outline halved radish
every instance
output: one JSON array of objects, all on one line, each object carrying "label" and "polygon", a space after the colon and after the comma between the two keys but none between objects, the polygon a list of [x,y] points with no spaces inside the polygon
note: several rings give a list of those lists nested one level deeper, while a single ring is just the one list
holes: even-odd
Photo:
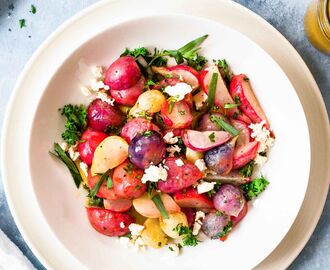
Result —
[{"label": "halved radish", "polygon": [[103,200],[104,208],[112,211],[119,212],[124,212],[128,211],[131,207],[132,205],[132,201],[128,199],[125,199],[119,198],[117,199],[105,199]]},{"label": "halved radish", "polygon": [[165,124],[171,128],[188,128],[191,124],[193,120],[193,118],[190,107],[189,106],[186,101],[182,100],[177,102],[176,101],[173,105],[171,113],[170,110],[170,105],[168,101],[164,101],[161,111],[161,116]]},{"label": "halved radish", "polygon": [[252,160],[256,157],[259,146],[259,142],[255,141],[253,141],[246,144],[235,149],[233,159],[233,169],[237,169],[242,167]]},{"label": "halved radish", "polygon": [[269,123],[267,118],[263,110],[254,94],[250,84],[249,80],[245,74],[234,75],[230,84],[230,92],[233,97],[237,96],[240,100],[241,105],[239,107],[242,111],[245,114],[251,119],[253,123],[260,123],[263,119],[266,123],[266,126],[269,130]]},{"label": "halved radish", "polygon": [[[143,216],[151,218],[157,218],[161,217],[161,213],[160,212],[153,201],[151,200],[147,194],[133,200],[133,205],[136,211]],[[171,196],[167,194],[161,194],[161,199],[167,212],[170,213],[175,213],[180,212],[180,208],[175,202]]]},{"label": "halved radish", "polygon": [[238,147],[243,145],[246,144],[252,140],[251,136],[250,138],[251,132],[251,131],[246,123],[242,121],[234,119],[231,119],[231,123],[239,132],[239,136],[236,142],[236,146]]},{"label": "halved radish", "polygon": [[193,89],[194,90],[198,88],[199,86],[199,74],[196,70],[189,66],[183,65],[177,65],[169,68],[161,67],[157,67],[153,66],[152,69],[153,72],[160,74],[164,76],[171,76],[176,78],[180,78],[183,81],[190,85]]},{"label": "halved radish", "polygon": [[232,222],[233,222],[233,226],[236,226],[246,215],[248,211],[248,205],[245,199],[244,201],[244,205],[242,209],[237,216],[238,217],[232,216],[230,217]]},{"label": "halved radish", "polygon": [[212,200],[206,195],[204,194],[198,194],[197,190],[191,187],[190,188],[174,193],[173,197],[175,201],[180,207],[189,208],[214,208]]},{"label": "halved radish", "polygon": [[206,151],[210,149],[218,146],[224,143],[229,140],[231,136],[228,132],[224,131],[205,131],[187,130],[184,135],[183,138],[185,145],[193,150],[198,151]]}]

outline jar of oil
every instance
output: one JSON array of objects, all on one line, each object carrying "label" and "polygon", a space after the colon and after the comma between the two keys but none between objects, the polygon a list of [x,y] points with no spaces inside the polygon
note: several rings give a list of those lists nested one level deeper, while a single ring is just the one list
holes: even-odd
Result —
[{"label": "jar of oil", "polygon": [[308,38],[313,45],[315,47],[319,50],[325,53],[330,54],[330,0],[313,0],[310,4],[306,12],[304,21],[305,31]]}]

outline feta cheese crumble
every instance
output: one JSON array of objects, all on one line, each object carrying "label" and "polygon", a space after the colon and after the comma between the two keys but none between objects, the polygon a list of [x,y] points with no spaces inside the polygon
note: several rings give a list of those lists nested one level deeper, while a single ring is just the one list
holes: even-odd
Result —
[{"label": "feta cheese crumble", "polygon": [[144,170],[144,174],[141,179],[142,183],[146,183],[148,181],[153,182],[157,182],[160,180],[164,181],[167,179],[167,175],[168,175],[167,171],[161,164],[157,165],[159,166],[151,165],[146,169]]},{"label": "feta cheese crumble", "polygon": [[255,159],[254,160],[256,165],[257,163],[260,167],[262,166],[266,163],[267,159],[267,157],[265,156],[263,156],[259,154],[258,153]]},{"label": "feta cheese crumble", "polygon": [[269,149],[273,144],[274,143],[274,139],[270,136],[270,131],[263,125],[265,125],[265,121],[261,121],[260,123],[252,124],[248,125],[250,126],[248,127],[252,129],[252,132],[251,137],[255,139],[256,141],[260,142],[260,146],[259,147],[258,152],[263,152]]},{"label": "feta cheese crumble", "polygon": [[144,226],[134,223],[131,223],[128,227],[130,231],[132,236],[139,236],[142,231],[144,228]]},{"label": "feta cheese crumble", "polygon": [[179,158],[175,160],[176,165],[179,167],[180,167],[184,165],[184,162]]},{"label": "feta cheese crumble", "polygon": [[102,89],[107,90],[109,90],[109,86],[104,84],[103,81],[98,81],[100,80],[93,79],[91,82],[91,86],[90,86],[93,91],[97,92]]},{"label": "feta cheese crumble", "polygon": [[183,100],[185,95],[192,92],[192,87],[186,83],[180,82],[173,86],[167,86],[164,90],[164,92],[173,97],[176,97],[176,101],[178,101]]},{"label": "feta cheese crumble", "polygon": [[88,165],[84,162],[80,162],[79,165],[80,168],[86,177],[88,176]]},{"label": "feta cheese crumble", "polygon": [[98,92],[96,97],[107,103],[112,106],[114,106],[115,99],[114,101],[114,99],[109,97],[106,93],[100,92]]},{"label": "feta cheese crumble", "polygon": [[204,159],[197,159],[194,164],[195,164],[195,165],[200,171],[205,172],[203,171],[207,170],[207,167],[205,163]]},{"label": "feta cheese crumble", "polygon": [[198,194],[206,193],[207,192],[213,189],[215,184],[217,183],[215,182],[201,182],[197,187]]},{"label": "feta cheese crumble", "polygon": [[178,256],[180,252],[180,251],[179,247],[175,244],[169,244],[169,248],[173,255]]},{"label": "feta cheese crumble", "polygon": [[62,150],[66,152],[68,149],[68,144],[66,142],[62,142],[60,145],[60,146],[62,149]]},{"label": "feta cheese crumble", "polygon": [[174,136],[174,133],[172,132],[167,132],[163,138],[167,144],[176,144],[178,141],[178,137]]},{"label": "feta cheese crumble", "polygon": [[80,154],[79,156],[79,152],[76,151],[76,145],[72,146],[70,146],[68,150],[69,155],[72,160],[75,161],[79,158]]},{"label": "feta cheese crumble", "polygon": [[99,80],[103,80],[104,78],[104,71],[102,66],[92,66],[91,69],[91,71],[94,77]]},{"label": "feta cheese crumble", "polygon": [[201,211],[197,211],[196,213],[195,220],[193,227],[193,232],[192,230],[193,235],[198,235],[199,232],[201,228],[203,220],[205,217],[205,213]]},{"label": "feta cheese crumble", "polygon": [[174,145],[172,146],[171,146],[166,149],[169,154],[170,157],[174,157],[175,155],[175,153],[180,153],[181,149],[178,145]]}]

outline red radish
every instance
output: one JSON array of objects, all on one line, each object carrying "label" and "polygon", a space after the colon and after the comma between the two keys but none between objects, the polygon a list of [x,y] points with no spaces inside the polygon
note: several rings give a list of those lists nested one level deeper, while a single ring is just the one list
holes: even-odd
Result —
[{"label": "red radish", "polygon": [[164,76],[170,76],[176,78],[178,78],[183,81],[190,85],[193,89],[194,90],[198,88],[199,86],[199,73],[194,69],[189,66],[183,65],[177,65],[169,68],[163,67],[157,67],[153,66],[152,68],[153,72],[160,74]]},{"label": "red radish", "polygon": [[110,89],[110,91],[111,95],[118,104],[128,106],[134,106],[139,96],[142,94],[145,82],[145,79],[142,75],[141,77],[137,83],[133,86],[127,89],[118,90]]},{"label": "red radish", "polygon": [[88,218],[91,224],[95,230],[102,234],[109,236],[122,236],[128,233],[129,229],[128,227],[130,224],[135,222],[135,218],[125,213],[118,213],[110,210],[99,208],[89,207],[91,208],[86,208]]},{"label": "red radish", "polygon": [[251,142],[246,144],[235,149],[233,159],[233,169],[237,169],[242,167],[252,160],[256,157],[259,146],[259,142],[255,141],[253,141]]},{"label": "red radish", "polygon": [[[219,126],[210,119],[211,114],[210,113],[204,113],[200,118],[198,123],[197,130],[202,131],[220,131],[221,129]],[[212,115],[213,115],[219,118],[223,119],[227,122],[228,122],[227,118],[223,115],[220,113],[212,113]]]},{"label": "red radish", "polygon": [[252,140],[251,136],[250,138],[251,132],[251,131],[246,123],[242,121],[234,119],[231,119],[231,123],[235,129],[236,128],[239,132],[239,136],[236,142],[236,146],[238,147],[243,145],[246,144]]},{"label": "red radish", "polygon": [[124,121],[125,120],[125,116],[120,110],[117,106],[113,106],[105,102],[100,99],[96,99],[88,106],[87,113],[88,121],[91,128],[101,131],[105,131],[108,127],[117,127],[121,125]]},{"label": "red radish", "polygon": [[168,101],[164,101],[161,111],[161,116],[165,124],[169,126],[171,128],[189,128],[193,120],[193,118],[190,107],[189,106],[186,101],[182,100],[177,102],[173,103],[173,108],[171,112],[169,110],[170,106]]},{"label": "red radish", "polygon": [[258,123],[264,120],[268,129],[270,128],[268,120],[264,112],[255,96],[250,84],[249,80],[245,74],[238,75],[234,75],[232,79],[230,85],[230,92],[233,97],[237,96],[240,100],[241,105],[239,107],[242,111],[245,114],[251,119],[253,123]]},{"label": "red radish", "polygon": [[198,194],[197,190],[191,187],[190,188],[174,193],[173,197],[175,201],[180,207],[191,208],[199,208],[197,209],[204,208],[214,208],[212,200],[206,195],[204,194]]},{"label": "red radish", "polygon": [[193,97],[191,93],[189,93],[185,95],[184,99],[190,107],[191,109],[193,106]]},{"label": "red radish", "polygon": [[103,200],[104,208],[115,212],[124,212],[128,211],[131,207],[132,205],[132,201],[128,199],[125,199],[120,198],[116,199],[105,199]]},{"label": "red radish", "polygon": [[79,156],[80,154],[80,159],[88,165],[90,166],[92,163],[93,158],[95,150],[97,147],[108,135],[100,131],[96,131],[90,128],[88,128],[83,134],[80,140],[80,142],[78,146]]},{"label": "red radish", "polygon": [[167,169],[168,175],[166,181],[158,181],[158,187],[162,192],[169,193],[173,193],[190,186],[203,177],[203,174],[195,165],[187,163],[181,166],[178,165],[176,160],[180,158],[169,157],[165,159],[164,167],[169,169]]},{"label": "red radish", "polygon": [[106,72],[105,77],[104,83],[114,90],[127,89],[135,85],[139,80],[141,76],[141,71],[134,58],[130,56],[124,56],[119,58],[110,65]]},{"label": "red radish", "polygon": [[144,133],[145,131],[152,130],[156,131],[160,133],[160,129],[154,124],[149,120],[142,118],[134,118],[130,120],[129,120],[122,128],[120,136],[125,139],[129,144],[131,141],[137,134]]},{"label": "red radish", "polygon": [[242,209],[237,216],[238,217],[232,216],[231,217],[231,221],[233,222],[233,226],[236,226],[246,215],[248,211],[248,205],[246,201],[244,199],[244,205]]},{"label": "red radish", "polygon": [[199,151],[199,152],[208,150],[218,146],[228,141],[231,137],[231,136],[228,132],[224,131],[205,131],[187,130],[183,136],[183,140],[186,146],[195,151]]},{"label": "red radish", "polygon": [[189,228],[190,227],[192,227],[195,221],[196,212],[195,209],[191,208],[181,208],[181,211],[185,214],[187,218]]},{"label": "red radish", "polygon": [[[115,193],[113,188],[108,189],[107,187],[107,183],[105,180],[100,187],[97,194],[95,195],[101,198],[110,199],[110,200],[117,199],[118,197]],[[92,176],[90,171],[89,169],[87,178],[88,180],[88,187],[89,185],[90,189],[93,189],[94,187],[100,179],[101,177],[100,175]]]}]

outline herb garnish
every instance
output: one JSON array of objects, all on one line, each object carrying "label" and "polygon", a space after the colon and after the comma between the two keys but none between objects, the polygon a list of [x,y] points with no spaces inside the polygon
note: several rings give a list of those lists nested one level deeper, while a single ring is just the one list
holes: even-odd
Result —
[{"label": "herb garnish", "polygon": [[210,198],[216,194],[216,193],[219,189],[221,185],[220,183],[216,183],[213,188],[213,189],[209,191],[206,193],[209,198],[210,196]]},{"label": "herb garnish", "polygon": [[254,169],[254,161],[251,161],[248,163],[243,167],[239,170],[240,174],[245,177],[251,177]]},{"label": "herb garnish", "polygon": [[245,184],[241,185],[242,190],[245,197],[248,201],[252,200],[253,198],[258,196],[261,192],[265,190],[266,186],[270,184],[269,183],[264,177],[265,176],[260,176],[262,177],[256,178],[252,181]]},{"label": "herb garnish", "polygon": [[215,238],[221,238],[227,235],[232,229],[233,225],[232,221],[229,221],[227,225],[223,228],[222,232],[221,232],[214,237]]},{"label": "herb garnish", "polygon": [[91,190],[89,194],[90,199],[91,198],[94,198],[98,192],[100,188],[104,181],[108,178],[109,174],[111,171],[111,169],[109,169],[104,173],[103,173],[99,180]]},{"label": "herb garnish", "polygon": [[80,173],[78,168],[76,165],[70,158],[67,154],[60,146],[58,143],[54,143],[54,149],[55,153],[49,152],[53,155],[62,161],[66,166],[68,168],[77,188],[79,188],[80,184],[84,181],[83,180]]},{"label": "herb garnish", "polygon": [[229,133],[233,136],[235,136],[239,135],[239,131],[232,126],[223,119],[223,118],[215,116],[216,115],[211,115],[210,118],[211,121],[216,124],[221,128],[228,132]]},{"label": "herb garnish", "polygon": [[157,183],[155,182],[148,182],[147,187],[147,193],[149,197],[150,198],[151,198],[154,192],[157,188]]},{"label": "herb garnish", "polygon": [[134,166],[134,165],[130,163],[128,164],[127,165],[124,169],[129,175],[133,172]]},{"label": "herb garnish", "polygon": [[215,95],[217,83],[218,78],[218,74],[217,73],[213,73],[211,79],[208,92],[208,98],[207,100],[208,108],[212,108],[213,105],[215,100]]},{"label": "herb garnish", "polygon": [[114,135],[119,135],[121,132],[121,127],[116,127],[112,125],[108,125],[105,130],[104,132],[106,133],[110,133]]},{"label": "herb garnish", "polygon": [[33,14],[35,14],[37,11],[36,7],[35,7],[32,3],[30,12]]},{"label": "herb garnish", "polygon": [[139,58],[137,57],[141,56],[145,58],[149,56],[150,54],[150,53],[147,49],[143,47],[138,47],[140,48],[136,48],[132,51],[127,48],[125,50],[120,56],[133,56],[135,58]]},{"label": "herb garnish", "polygon": [[214,61],[217,65],[219,68],[221,73],[226,80],[229,81],[231,80],[231,72],[228,65],[227,61],[224,59],[220,59],[222,60],[214,60]]},{"label": "herb garnish", "polygon": [[197,240],[197,239],[195,235],[193,235],[192,230],[187,226],[183,226],[182,222],[181,224],[180,222],[173,230],[173,231],[178,232],[179,236],[183,236],[183,242],[182,242],[184,246],[196,246],[201,241]]},{"label": "herb garnish", "polygon": [[108,175],[107,182],[107,188],[109,189],[113,187],[113,183],[112,179],[110,175]]},{"label": "herb garnish", "polygon": [[178,100],[179,99],[179,95],[175,95],[177,96],[173,96],[169,97],[167,101],[168,101],[168,112],[171,114],[173,110],[173,108],[175,104]]},{"label": "herb garnish", "polygon": [[83,105],[77,106],[79,105],[75,105],[67,104],[69,105],[65,105],[62,109],[58,109],[60,110],[62,115],[64,115],[67,119],[67,121],[65,125],[66,130],[62,133],[62,138],[70,145],[74,145],[80,138],[82,134],[85,130],[87,127],[87,111],[85,106]]},{"label": "herb garnish", "polygon": [[153,134],[152,131],[148,130],[143,133],[143,134],[145,137],[149,137]]},{"label": "herb garnish", "polygon": [[240,103],[225,103],[224,105],[224,109],[230,109],[235,108],[241,105]]},{"label": "herb garnish", "polygon": [[168,214],[166,210],[159,194],[156,194],[156,195],[152,197],[152,200],[160,212],[162,216],[164,219],[168,219],[169,218]]},{"label": "herb garnish", "polygon": [[213,132],[208,136],[211,142],[215,142],[215,132]]},{"label": "herb garnish", "polygon": [[19,27],[21,28],[26,27],[26,20],[24,19],[20,19],[19,22]]}]

